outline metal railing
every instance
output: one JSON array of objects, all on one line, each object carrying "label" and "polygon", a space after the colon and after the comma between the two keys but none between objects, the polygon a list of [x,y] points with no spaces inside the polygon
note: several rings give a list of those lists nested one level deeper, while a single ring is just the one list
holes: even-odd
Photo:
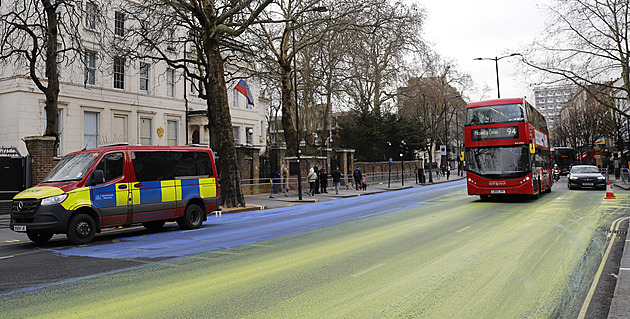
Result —
[{"label": "metal railing", "polygon": [[[380,172],[376,173],[362,173],[363,180],[369,187],[377,185],[387,187],[388,183],[392,187],[401,185],[402,181],[400,172],[391,172],[391,176],[388,172]],[[262,178],[258,179],[241,179],[241,189],[245,195],[250,195],[271,194],[271,190],[273,183],[273,179],[269,178]],[[283,193],[287,191],[292,192],[297,192],[297,178],[291,177],[284,181],[282,178],[278,186],[278,192]],[[410,183],[420,183],[420,177],[417,171],[404,171],[404,176],[405,184]],[[352,187],[356,187],[352,174],[348,174],[345,180],[342,176],[342,183],[341,187],[344,189],[350,186],[346,182],[352,183]],[[305,194],[308,190],[310,186],[306,177],[302,177],[302,189]],[[330,175],[327,180],[327,190],[334,190],[334,184]],[[433,180],[445,179],[445,176],[438,177],[436,173],[432,172]],[[428,173],[424,175],[427,183],[429,178]]]}]

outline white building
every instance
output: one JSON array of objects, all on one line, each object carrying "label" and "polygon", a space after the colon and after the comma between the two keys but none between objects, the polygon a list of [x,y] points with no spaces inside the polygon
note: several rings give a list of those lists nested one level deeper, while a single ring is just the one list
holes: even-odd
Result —
[{"label": "white building", "polygon": [[[59,121],[60,143],[58,153],[62,155],[70,152],[105,144],[122,142],[147,145],[184,145],[193,142],[193,134],[198,144],[209,145],[209,133],[207,116],[191,116],[187,128],[186,107],[193,114],[207,109],[205,101],[197,97],[198,94],[189,81],[185,81],[180,72],[170,68],[162,62],[130,60],[124,58],[110,59],[100,54],[97,44],[85,43],[89,49],[84,64],[77,61],[71,65],[60,66]],[[29,78],[26,71],[4,61],[0,76],[0,146],[16,146],[22,155],[28,153],[22,139],[27,136],[42,135],[45,131],[44,95]],[[247,81],[254,100],[254,106],[248,104],[246,98],[234,89],[238,80],[228,82],[228,94],[236,143],[263,147],[266,140],[266,122],[265,118],[266,100],[259,98],[260,82],[250,77]],[[106,22],[113,23],[119,17],[113,12],[107,12],[113,18]],[[95,27],[86,22],[83,26],[85,33]]]},{"label": "white building", "polygon": [[554,123],[562,108],[571,97],[578,89],[578,87],[574,85],[564,85],[560,86],[540,87],[534,87],[534,105],[545,117],[547,121],[548,127],[553,127]]}]

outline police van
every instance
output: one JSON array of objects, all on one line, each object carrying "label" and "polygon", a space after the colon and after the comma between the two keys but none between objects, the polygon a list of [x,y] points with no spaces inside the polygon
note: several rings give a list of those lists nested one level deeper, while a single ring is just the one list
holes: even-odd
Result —
[{"label": "police van", "polygon": [[103,228],[138,224],[155,231],[162,229],[166,222],[175,221],[182,229],[197,229],[206,219],[208,213],[218,209],[218,194],[216,166],[212,150],[208,148],[185,146],[133,146],[122,144],[85,150],[67,154],[39,185],[25,190],[14,197],[12,204],[10,226],[13,231],[26,233],[29,239],[37,243],[47,242],[54,234],[65,234],[72,245],[89,243]]}]

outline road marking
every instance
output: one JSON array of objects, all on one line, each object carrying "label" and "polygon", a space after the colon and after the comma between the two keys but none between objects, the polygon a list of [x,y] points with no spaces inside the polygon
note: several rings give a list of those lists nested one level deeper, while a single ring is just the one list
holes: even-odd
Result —
[{"label": "road marking", "polygon": [[[583,304],[582,308],[578,316],[578,319],[584,319],[586,315],[586,312],[592,300],[593,295],[596,287],[598,283],[607,260],[615,240],[617,236],[617,232],[610,232],[609,237],[612,233],[612,240],[610,240],[607,248],[601,262],[591,286]],[[621,223],[623,221],[630,218],[630,217],[621,217],[614,221],[609,230],[618,230]]]},{"label": "road marking", "polygon": [[5,259],[12,258],[15,256],[11,255],[9,256],[1,256],[0,259]]},{"label": "road marking", "polygon": [[472,226],[468,226],[466,227],[465,227],[456,231],[456,233],[458,233],[466,230]]},{"label": "road marking", "polygon": [[626,271],[630,270],[630,268],[619,268],[620,272],[621,270]]},{"label": "road marking", "polygon": [[370,268],[355,274],[351,275],[351,277],[358,277],[369,272],[379,268],[385,265],[385,263],[381,263],[381,264],[376,265]]}]

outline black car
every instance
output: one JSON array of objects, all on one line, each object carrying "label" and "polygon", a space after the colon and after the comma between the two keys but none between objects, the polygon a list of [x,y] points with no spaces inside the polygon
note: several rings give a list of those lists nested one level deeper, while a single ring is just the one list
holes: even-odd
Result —
[{"label": "black car", "polygon": [[568,183],[567,185],[569,189],[588,187],[591,188],[597,188],[606,189],[606,179],[601,173],[597,167],[592,165],[577,165],[572,167],[570,171],[567,179]]}]

